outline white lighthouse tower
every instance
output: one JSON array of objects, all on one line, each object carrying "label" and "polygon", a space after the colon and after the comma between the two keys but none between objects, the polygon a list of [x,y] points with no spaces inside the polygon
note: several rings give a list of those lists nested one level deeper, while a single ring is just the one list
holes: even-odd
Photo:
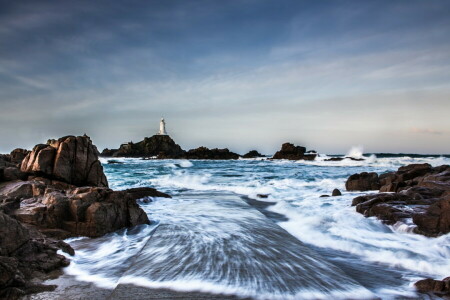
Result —
[{"label": "white lighthouse tower", "polygon": [[161,118],[159,131],[158,134],[159,135],[167,135],[167,133],[165,127],[165,122],[164,118]]}]

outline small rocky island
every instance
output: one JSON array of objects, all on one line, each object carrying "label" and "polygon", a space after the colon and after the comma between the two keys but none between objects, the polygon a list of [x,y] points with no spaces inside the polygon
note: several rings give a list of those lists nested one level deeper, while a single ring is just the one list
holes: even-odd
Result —
[{"label": "small rocky island", "polygon": [[99,152],[89,137],[85,136],[68,136],[55,140],[50,140],[45,144],[36,145],[31,151],[20,149],[13,150],[9,155],[0,155],[0,299],[16,299],[25,294],[54,289],[56,287],[44,285],[38,282],[45,279],[47,273],[68,265],[69,261],[63,256],[56,253],[60,249],[72,256],[75,251],[62,239],[79,236],[98,237],[125,227],[150,223],[147,215],[137,204],[136,199],[146,197],[171,197],[152,188],[141,187],[122,191],[114,191],[108,188],[108,183],[101,164],[98,159]]}]

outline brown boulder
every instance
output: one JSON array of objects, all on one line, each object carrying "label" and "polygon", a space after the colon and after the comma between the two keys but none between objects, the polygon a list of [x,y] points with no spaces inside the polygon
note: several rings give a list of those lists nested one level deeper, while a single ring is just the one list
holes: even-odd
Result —
[{"label": "brown boulder", "polygon": [[18,166],[20,166],[25,157],[30,153],[30,151],[25,149],[17,148],[18,149],[14,149],[10,154],[10,161]]},{"label": "brown boulder", "polygon": [[439,296],[441,296],[450,295],[450,277],[447,277],[442,280],[426,279],[421,280],[415,283],[415,286],[418,291],[422,293],[433,293]]},{"label": "brown boulder", "polygon": [[21,166],[21,171],[23,172],[61,181],[78,186],[90,185],[95,186],[107,187],[108,185],[106,177],[103,172],[103,169],[98,159],[99,152],[88,136],[67,136],[56,140],[49,140],[46,145],[42,144],[36,145],[30,153],[24,159]]},{"label": "brown boulder", "polygon": [[207,159],[220,160],[239,159],[239,155],[230,151],[227,148],[223,149],[213,148],[215,149],[210,149],[206,147],[198,147],[200,148],[192,149],[190,150],[185,153],[184,158],[189,159]]},{"label": "brown boulder", "polygon": [[316,153],[304,153],[306,152],[306,148],[301,146],[295,146],[294,144],[290,143],[284,143],[281,148],[280,151],[276,152],[272,158],[275,159],[301,160],[314,160],[317,155]]},{"label": "brown boulder", "polygon": [[56,253],[59,248],[73,253],[73,249],[67,244],[61,241],[59,242],[43,238],[39,233],[27,228],[14,219],[0,212],[0,299],[18,299],[18,297],[27,293],[46,288],[45,286],[30,282],[31,278],[39,274],[43,274],[68,265],[68,260],[63,256]]},{"label": "brown boulder", "polygon": [[416,212],[413,216],[413,222],[418,226],[417,228],[418,232],[423,233],[429,235],[435,235],[444,234],[450,232],[450,197],[448,196],[430,205],[426,210]]},{"label": "brown boulder", "polygon": [[357,174],[355,174],[351,175],[348,179],[345,186],[347,191],[360,191],[377,190],[380,188],[379,177],[378,179],[378,174],[374,172],[369,173],[365,172]]},{"label": "brown boulder", "polygon": [[[12,212],[16,219],[24,223],[34,225],[53,236],[82,236],[97,237],[117,230],[126,227],[149,223],[148,217],[145,213],[139,206],[131,195],[124,191],[113,191],[107,188],[93,187],[83,187],[70,190],[60,190],[47,186],[44,193],[33,198],[22,200],[19,208]],[[22,185],[29,189],[25,191],[27,197],[32,195],[31,185]],[[52,229],[63,230],[55,232],[54,230],[48,231],[48,229]]]}]

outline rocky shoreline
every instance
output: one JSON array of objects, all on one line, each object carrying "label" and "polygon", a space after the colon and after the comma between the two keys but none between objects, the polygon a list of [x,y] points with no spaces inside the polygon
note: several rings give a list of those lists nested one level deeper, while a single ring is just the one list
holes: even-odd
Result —
[{"label": "rocky shoreline", "polygon": [[[400,167],[397,171],[381,174],[365,172],[351,175],[346,182],[346,191],[365,191],[378,190],[380,193],[372,193],[354,198],[351,205],[356,207],[356,211],[367,217],[375,217],[387,224],[392,225],[398,222],[411,225],[414,233],[432,237],[436,237],[450,232],[450,165],[442,165],[435,168],[428,164],[412,164]],[[418,281],[415,285],[418,291],[424,293],[432,293],[438,296],[450,296],[450,276],[441,280],[436,280],[430,278]]]},{"label": "rocky shoreline", "polygon": [[67,258],[56,253],[59,249],[73,256],[74,250],[62,239],[79,236],[97,237],[122,228],[145,224],[150,222],[145,212],[137,204],[136,199],[151,197],[171,197],[150,187],[135,188],[123,191],[114,191],[108,188],[108,183],[99,159],[99,152],[88,136],[68,136],[35,146],[32,151],[21,149],[14,150],[8,155],[0,155],[0,298],[9,299],[17,299],[26,294],[51,290],[56,287],[42,284],[42,280],[51,272],[66,266],[70,263]]}]

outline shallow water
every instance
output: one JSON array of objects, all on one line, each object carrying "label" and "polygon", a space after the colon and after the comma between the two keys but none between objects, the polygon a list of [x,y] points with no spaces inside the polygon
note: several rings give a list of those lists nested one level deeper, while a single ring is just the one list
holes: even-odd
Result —
[{"label": "shallow water", "polygon": [[[186,233],[196,232],[187,239],[189,246],[181,242],[176,246],[155,246],[152,253],[146,253],[153,263],[141,268],[148,271],[145,276],[128,271],[124,282],[156,287],[167,287],[180,290],[201,290],[264,298],[299,299],[308,298],[347,297],[360,298],[377,296],[385,299],[417,297],[411,284],[422,277],[444,278],[450,274],[450,234],[433,239],[410,233],[412,225],[404,224],[387,226],[373,218],[366,218],[355,212],[355,208],[350,206],[352,198],[362,193],[344,192],[345,181],[350,174],[366,171],[383,172],[395,170],[402,165],[427,162],[433,165],[449,164],[450,159],[442,157],[400,157],[378,158],[373,156],[364,161],[354,161],[326,162],[322,156],[318,161],[304,162],[257,160],[213,161],[116,159],[124,164],[103,164],[111,188],[116,189],[143,186],[151,186],[172,195],[173,199],[156,198],[150,203],[140,203],[154,223],[127,230],[123,230],[97,239],[80,238],[69,241],[76,250],[76,254],[66,272],[82,280],[91,281],[102,287],[115,288],[119,279],[133,262],[133,257],[142,249],[157,226],[181,226]],[[254,232],[246,230],[242,224],[251,224],[253,210],[235,210],[241,201],[231,201],[237,197],[256,208],[307,246],[314,253],[318,253],[322,263],[336,266],[350,278],[349,285],[360,283],[367,290],[346,294],[341,291],[346,290],[341,285],[334,290],[312,287],[307,291],[301,291],[281,280],[270,285],[266,279],[271,275],[263,259],[253,255],[254,266],[247,265],[247,273],[238,278],[217,267],[222,260],[224,266],[233,263],[241,266],[247,263],[246,256],[260,250],[262,258],[271,247],[249,246],[254,239]],[[175,264],[174,257],[179,259],[178,266],[186,266],[168,276],[147,276],[156,266],[160,269]],[[204,251],[203,256],[225,248],[221,255],[202,262],[201,268],[194,268],[195,254]],[[333,271],[319,268],[314,272],[325,281],[332,277]],[[344,194],[340,197],[319,198],[324,194],[330,194],[334,188],[339,188]],[[258,199],[256,194],[268,194],[268,199]],[[298,265],[284,266],[295,270]],[[296,250],[289,250],[295,258]],[[289,263],[280,259],[280,264]]]}]

